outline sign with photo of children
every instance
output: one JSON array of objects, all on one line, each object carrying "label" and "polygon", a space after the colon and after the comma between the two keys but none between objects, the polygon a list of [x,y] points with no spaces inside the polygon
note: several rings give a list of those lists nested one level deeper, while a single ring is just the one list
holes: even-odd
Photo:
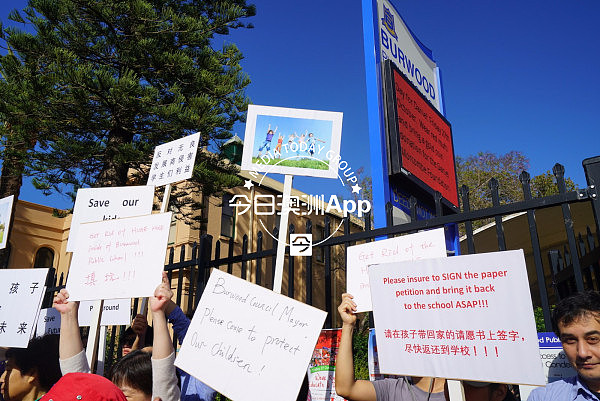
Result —
[{"label": "sign with photo of children", "polygon": [[339,159],[339,153],[341,137],[342,113],[321,111],[250,105],[248,111],[242,162],[242,169],[246,170],[295,175],[301,175],[336,178]]}]

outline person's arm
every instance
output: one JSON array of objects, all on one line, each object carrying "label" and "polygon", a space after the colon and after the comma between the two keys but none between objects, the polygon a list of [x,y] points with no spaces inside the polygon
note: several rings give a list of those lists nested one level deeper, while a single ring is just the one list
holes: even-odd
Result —
[{"label": "person's arm", "polygon": [[145,342],[147,329],[148,329],[148,323],[145,315],[137,314],[134,319],[131,325],[132,330],[136,334],[136,338],[131,347],[131,351],[144,348],[146,346]]},{"label": "person's arm", "polygon": [[89,373],[90,369],[84,352],[79,329],[78,314],[79,302],[68,301],[69,295],[65,288],[58,292],[53,301],[53,306],[61,315],[61,326],[59,340],[59,355],[61,370],[63,374],[75,372]]},{"label": "person's arm", "polygon": [[346,293],[342,295],[342,301],[338,308],[338,311],[342,320],[342,334],[336,358],[335,371],[335,389],[337,394],[351,401],[376,401],[376,394],[374,386],[369,380],[355,380],[354,373],[352,346],[352,341],[354,326],[356,321],[356,317],[354,313],[356,310],[356,305],[352,299],[352,295]]},{"label": "person's arm", "polygon": [[165,313],[167,316],[168,322],[172,323],[174,332],[178,340],[179,344],[182,344],[184,338],[185,338],[188,328],[190,324],[190,320],[183,312],[180,307],[171,300],[169,300],[165,309]]},{"label": "person's arm", "polygon": [[178,401],[180,397],[180,391],[177,385],[177,381],[176,372],[174,364],[175,356],[172,341],[169,332],[165,312],[166,306],[173,294],[171,290],[169,280],[164,272],[162,282],[157,288],[153,297],[150,297],[150,306],[152,314],[154,335],[152,357],[153,394],[153,398],[159,397],[164,401]]}]

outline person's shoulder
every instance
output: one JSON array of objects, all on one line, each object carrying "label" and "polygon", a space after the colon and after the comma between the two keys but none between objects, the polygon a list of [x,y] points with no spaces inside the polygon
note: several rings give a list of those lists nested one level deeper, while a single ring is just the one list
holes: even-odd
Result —
[{"label": "person's shoulder", "polygon": [[548,400],[560,400],[562,401],[569,400],[569,396],[576,393],[577,381],[577,376],[557,380],[544,386],[539,387],[533,390],[527,400],[527,401]]}]

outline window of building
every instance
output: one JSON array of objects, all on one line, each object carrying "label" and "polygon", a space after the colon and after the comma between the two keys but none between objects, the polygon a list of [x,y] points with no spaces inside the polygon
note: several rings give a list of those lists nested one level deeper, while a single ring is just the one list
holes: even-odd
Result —
[{"label": "window of building", "polygon": [[233,196],[229,194],[224,194],[222,203],[221,226],[221,235],[226,237],[233,238],[235,231],[235,219],[234,208],[229,204]]},{"label": "window of building", "polygon": [[46,268],[53,267],[54,257],[54,252],[51,248],[43,247],[37,251],[35,258],[34,264],[34,268]]}]

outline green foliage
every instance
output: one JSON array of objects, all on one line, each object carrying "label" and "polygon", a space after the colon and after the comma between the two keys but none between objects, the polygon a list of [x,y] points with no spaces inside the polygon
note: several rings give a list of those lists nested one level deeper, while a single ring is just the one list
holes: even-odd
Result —
[{"label": "green foliage", "polygon": [[353,337],[353,352],[354,370],[355,378],[358,379],[369,380],[368,361],[368,336],[369,338],[368,331],[363,333],[357,332]]},{"label": "green foliage", "polygon": [[[217,35],[227,35],[231,29],[251,26],[241,20],[255,14],[255,7],[244,0],[200,1],[133,0],[129,1],[99,0],[30,0],[23,12],[10,14],[13,21],[31,25],[33,34],[11,27],[3,29],[5,45],[13,51],[15,61],[3,57],[2,69],[11,62],[24,65],[30,62],[35,66],[37,75],[28,74],[43,80],[45,90],[32,103],[35,117],[28,120],[27,129],[18,130],[27,134],[28,144],[32,130],[37,133],[35,147],[26,149],[28,162],[27,172],[35,177],[36,186],[47,192],[66,192],[81,186],[119,186],[145,182],[155,146],[197,131],[201,132],[201,148],[215,149],[230,136],[234,123],[243,120],[248,101],[244,89],[251,82],[238,65],[243,56],[233,43],[217,48]],[[198,152],[194,174],[195,179],[211,178],[210,189],[217,189],[236,181],[230,177],[236,170],[217,160],[206,160],[206,152]],[[19,110],[7,110],[16,115]],[[201,186],[207,182],[195,181]]]},{"label": "green foliage", "polygon": [[[492,193],[488,183],[494,177],[498,182],[499,204],[508,204],[524,200],[523,187],[519,177],[523,171],[527,170],[529,166],[529,160],[522,152],[512,151],[505,154],[498,155],[490,152],[479,152],[478,154],[465,157],[456,156],[456,168],[459,188],[466,184],[469,190],[469,206],[471,210],[477,210],[492,207]],[[549,172],[533,177],[530,181],[532,197],[540,197],[559,193],[554,175]],[[565,178],[567,192],[578,189],[571,178]],[[478,228],[492,221],[492,219],[473,222],[473,229]]]}]

